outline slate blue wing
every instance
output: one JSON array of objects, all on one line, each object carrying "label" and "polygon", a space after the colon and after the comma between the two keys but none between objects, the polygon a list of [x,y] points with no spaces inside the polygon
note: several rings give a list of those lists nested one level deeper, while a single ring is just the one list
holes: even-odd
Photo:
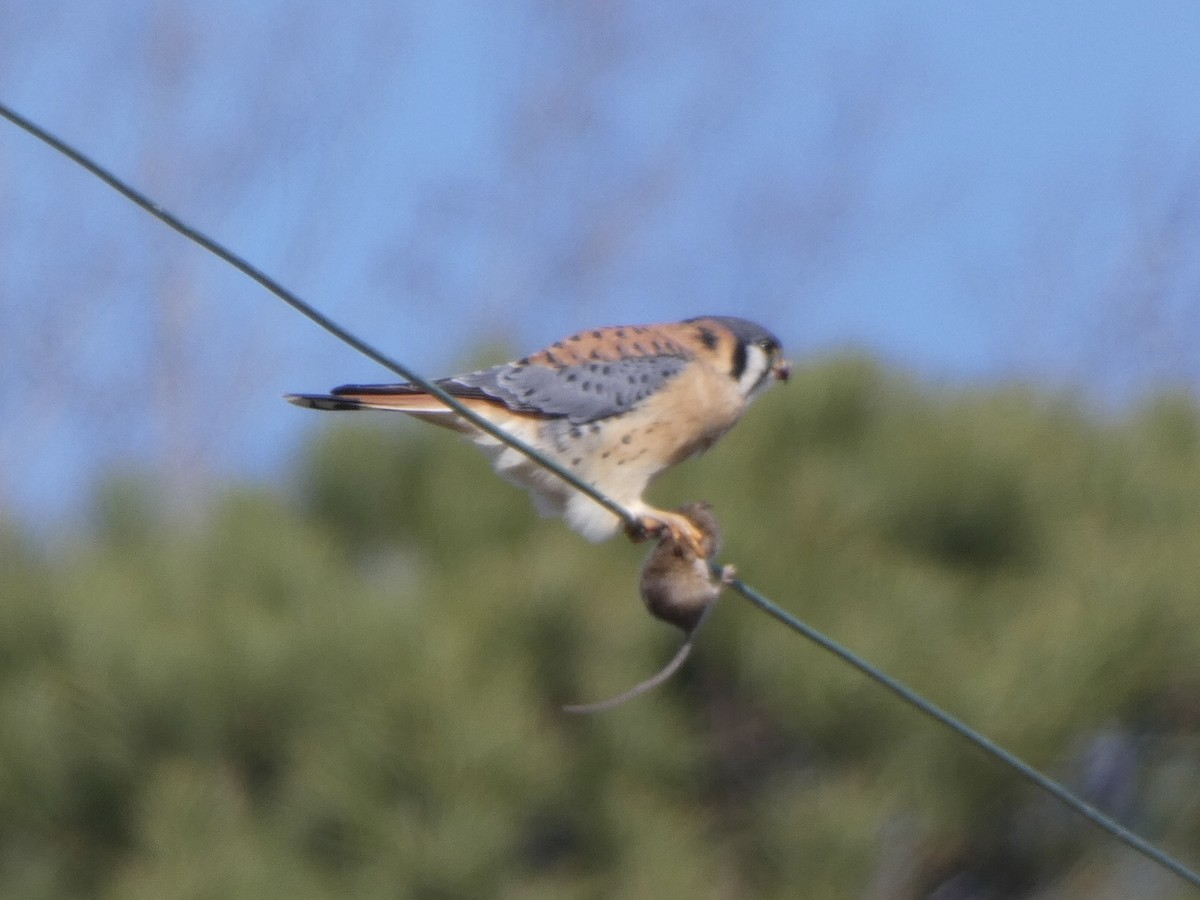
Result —
[{"label": "slate blue wing", "polygon": [[[573,424],[584,424],[628,412],[682,371],[687,361],[678,355],[654,355],[607,361],[593,361],[556,367],[535,364],[512,363],[485,370],[437,380],[437,385],[456,397],[498,402],[515,411],[535,413],[550,418],[566,418]],[[334,389],[333,394],[420,394],[424,392],[410,384],[346,385]]]}]

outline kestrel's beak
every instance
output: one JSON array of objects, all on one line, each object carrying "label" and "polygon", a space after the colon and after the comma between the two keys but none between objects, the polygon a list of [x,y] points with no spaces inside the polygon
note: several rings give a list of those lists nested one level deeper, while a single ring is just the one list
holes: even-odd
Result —
[{"label": "kestrel's beak", "polygon": [[772,367],[772,373],[777,380],[784,382],[788,381],[791,371],[791,365],[789,361],[781,359]]}]

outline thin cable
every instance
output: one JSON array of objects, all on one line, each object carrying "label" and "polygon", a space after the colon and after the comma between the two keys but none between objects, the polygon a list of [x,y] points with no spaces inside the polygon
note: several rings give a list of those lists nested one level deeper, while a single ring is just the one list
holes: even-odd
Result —
[{"label": "thin cable", "polygon": [[917,709],[975,745],[1082,816],[1130,847],[1166,868],[1194,886],[1200,888],[1200,875],[1162,850],[1075,795],[1063,785],[1034,768],[981,733],[970,727],[902,683],[773,603],[762,594],[735,578],[729,583],[731,588],[769,615],[861,672]]},{"label": "thin cable", "polygon": [[422,377],[340,326],[249,262],[189,225],[82,153],[1,103],[0,115],[69,158],[134,203],[173,229],[246,275],[340,340],[429,393],[472,424],[523,454],[585,494],[618,517],[627,527],[637,528],[637,520],[629,511],[569,470],[471,410],[434,383]]},{"label": "thin cable", "polygon": [[[520,452],[592,498],[631,526],[637,525],[632,514],[591,485],[521,441],[474,413],[433,383],[416,374],[333,322],[253,265],[180,220],[86,156],[0,103],[0,115],[86,169],[124,196],[178,232],[241,271],[340,340],[433,395],[465,419]],[[1200,876],[1154,845],[1116,822],[1054,781],[887,674],[776,605],[736,577],[728,582],[732,588],[765,612],[855,668],[931,718],[951,729],[1119,840],[1200,889]],[[719,574],[722,568],[713,563],[714,572]]]}]

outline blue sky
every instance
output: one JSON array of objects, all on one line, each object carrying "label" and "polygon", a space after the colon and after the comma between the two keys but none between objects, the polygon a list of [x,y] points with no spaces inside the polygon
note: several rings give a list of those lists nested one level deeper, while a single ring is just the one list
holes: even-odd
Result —
[{"label": "blue sky", "polygon": [[[483,345],[529,351],[581,326],[729,311],[762,320],[802,359],[853,346],[938,381],[1038,380],[1104,401],[1168,383],[1194,384],[1200,270],[1190,249],[1200,235],[1200,5],[1190,2],[799,4],[784,0],[726,3],[358,3],[121,0],[101,5],[10,0],[0,14],[0,97],[129,179],[381,347],[432,375],[472,362]],[[307,432],[326,423],[280,403],[280,393],[388,376],[10,126],[0,124],[0,405],[0,503],[36,520],[77,512],[97,473],[143,465],[166,470],[186,493],[225,478],[269,478],[284,467]]]}]

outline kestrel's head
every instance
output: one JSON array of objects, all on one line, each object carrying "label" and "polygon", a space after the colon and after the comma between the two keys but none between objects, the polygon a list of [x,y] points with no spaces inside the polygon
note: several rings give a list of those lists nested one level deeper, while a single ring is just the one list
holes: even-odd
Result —
[{"label": "kestrel's head", "polygon": [[691,329],[696,352],[735,381],[742,396],[748,401],[763,391],[770,383],[770,377],[786,382],[790,374],[790,364],[783,358],[781,345],[777,337],[764,327],[742,318],[727,316],[706,316],[685,320],[682,324]]}]

